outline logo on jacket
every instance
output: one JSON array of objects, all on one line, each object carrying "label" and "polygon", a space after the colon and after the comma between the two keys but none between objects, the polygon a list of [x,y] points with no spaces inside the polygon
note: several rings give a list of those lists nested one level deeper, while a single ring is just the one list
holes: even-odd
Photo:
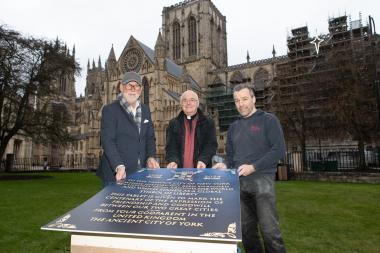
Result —
[{"label": "logo on jacket", "polygon": [[253,125],[250,127],[251,132],[253,133],[257,133],[261,131],[261,128],[259,126]]}]

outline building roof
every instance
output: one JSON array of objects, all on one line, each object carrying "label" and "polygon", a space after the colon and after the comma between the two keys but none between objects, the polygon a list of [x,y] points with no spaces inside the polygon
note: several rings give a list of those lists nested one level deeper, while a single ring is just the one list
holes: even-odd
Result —
[{"label": "building roof", "polygon": [[202,91],[201,88],[195,80],[189,75],[190,83],[192,88],[198,91]]},{"label": "building roof", "polygon": [[[183,68],[171,60],[167,58],[165,60],[165,67],[168,73],[180,79],[182,77],[183,73]],[[199,91],[201,91],[201,88],[197,82],[189,75],[187,75],[187,77],[192,89]]]},{"label": "building roof", "polygon": [[164,92],[177,101],[181,100],[180,99],[181,94],[177,93],[178,92],[171,91],[164,89],[163,88]]},{"label": "building roof", "polygon": [[[189,75],[185,73],[182,67],[178,65],[170,59],[169,58],[165,58],[165,68],[168,73],[173,76],[179,79],[181,79],[184,74],[186,74],[186,78],[187,78],[191,86],[191,89],[199,91],[201,91],[201,88],[197,82]],[[133,38],[139,45],[140,47],[148,57],[150,59],[152,63],[155,63],[154,58],[155,60],[155,51],[146,45],[135,38]]]},{"label": "building roof", "polygon": [[178,65],[171,60],[167,58],[165,60],[165,68],[169,74],[170,74],[178,78],[181,78],[183,70],[181,66]]},{"label": "building roof", "polygon": [[147,56],[148,56],[152,63],[154,63],[154,56],[155,58],[154,50],[149,47],[143,43],[136,39],[135,39],[138,43],[141,48]]},{"label": "building roof", "polygon": [[288,56],[286,55],[282,55],[284,56],[270,57],[272,58],[263,59],[246,63],[233,65],[222,68],[217,69],[210,72],[210,73],[215,74],[226,72],[234,71],[235,70],[239,70],[252,67],[255,66],[267,64],[274,62],[284,61],[288,59]]}]

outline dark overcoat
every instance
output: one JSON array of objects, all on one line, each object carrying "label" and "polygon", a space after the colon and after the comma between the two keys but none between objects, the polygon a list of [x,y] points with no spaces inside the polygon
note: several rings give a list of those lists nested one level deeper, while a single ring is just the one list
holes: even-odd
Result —
[{"label": "dark overcoat", "polygon": [[[198,120],[195,131],[195,137],[194,150],[193,163],[195,167],[198,161],[201,161],[206,164],[207,167],[211,167],[212,163],[212,158],[216,153],[217,145],[215,125],[212,119],[204,115],[201,110],[198,109]],[[181,111],[179,115],[175,118],[170,121],[166,133],[166,160],[168,163],[172,162],[176,162],[179,168],[183,168],[183,158],[185,137],[185,133],[184,120],[185,114]]]},{"label": "dark overcoat", "polygon": [[149,108],[145,105],[141,104],[142,115],[141,122],[141,129],[139,134],[138,127],[133,118],[120,104],[118,100],[103,107],[102,111],[101,128],[101,145],[103,149],[103,153],[97,173],[98,176],[105,182],[115,182],[115,168],[119,165],[124,165],[126,168],[126,172],[127,176],[133,173],[139,169],[138,164],[138,159],[140,159],[141,167],[145,167],[147,158],[156,156],[154,129]]}]

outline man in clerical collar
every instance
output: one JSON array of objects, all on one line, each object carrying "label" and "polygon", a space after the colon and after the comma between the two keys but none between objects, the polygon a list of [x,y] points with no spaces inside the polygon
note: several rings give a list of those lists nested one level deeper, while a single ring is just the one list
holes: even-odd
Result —
[{"label": "man in clerical collar", "polygon": [[211,167],[211,159],[216,153],[217,145],[215,125],[212,119],[205,116],[199,108],[199,99],[197,94],[191,90],[187,90],[180,96],[180,102],[182,109],[178,116],[170,121],[166,133],[166,160],[168,163],[167,168],[175,169],[178,168],[202,168]]}]

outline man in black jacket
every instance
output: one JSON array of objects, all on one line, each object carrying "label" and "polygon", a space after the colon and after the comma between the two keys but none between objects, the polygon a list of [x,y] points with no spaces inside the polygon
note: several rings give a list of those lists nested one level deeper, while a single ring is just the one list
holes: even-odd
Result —
[{"label": "man in black jacket", "polygon": [[117,98],[117,100],[110,104],[103,107],[102,111],[101,130],[101,137],[102,147],[104,151],[97,174],[102,180],[104,187],[116,181],[120,180],[133,173],[142,167],[159,168],[159,164],[155,159],[156,151],[154,129],[149,108],[138,100],[142,91],[142,83],[141,76],[135,72],[126,72],[120,85],[120,93]]},{"label": "man in black jacket", "polygon": [[176,168],[202,168],[211,167],[211,159],[216,154],[217,144],[215,126],[213,120],[205,116],[199,108],[199,99],[196,93],[190,90],[186,90],[182,95],[180,99],[182,110],[178,116],[170,121],[166,133],[166,159],[168,163],[167,168],[175,169]]},{"label": "man in black jacket", "polygon": [[[285,140],[280,122],[276,116],[256,108],[256,99],[253,88],[250,84],[243,83],[234,87],[233,94],[236,107],[241,117],[230,125],[227,135],[226,151],[227,157],[226,163],[218,163],[213,167],[222,169],[231,168],[237,168],[240,178],[240,190],[241,218],[243,241],[246,253],[285,253],[286,251],[279,224],[276,206],[276,195],[274,185],[275,174],[278,161],[284,158],[285,154]],[[260,235],[264,244],[264,250],[261,244]]]}]

